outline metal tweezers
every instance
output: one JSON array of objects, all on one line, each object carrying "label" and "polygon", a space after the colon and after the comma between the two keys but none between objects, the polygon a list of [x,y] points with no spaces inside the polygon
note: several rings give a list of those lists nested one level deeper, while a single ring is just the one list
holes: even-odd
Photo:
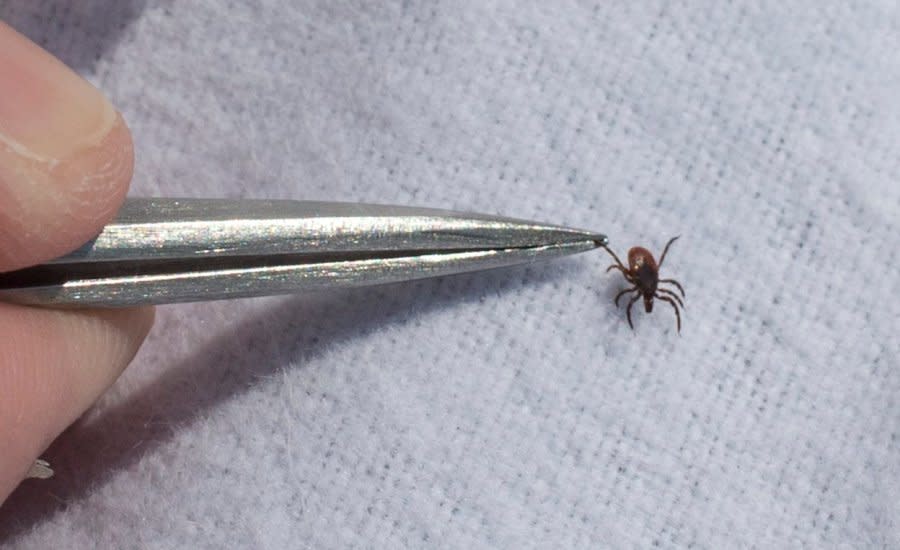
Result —
[{"label": "metal tweezers", "polygon": [[109,307],[186,302],[293,293],[329,287],[349,287],[402,281],[527,263],[594,249],[607,243],[607,238],[600,233],[516,219],[422,208],[326,202],[134,198],[128,199],[116,218],[98,236],[74,252],[41,265],[0,274],[0,301],[35,305]]}]

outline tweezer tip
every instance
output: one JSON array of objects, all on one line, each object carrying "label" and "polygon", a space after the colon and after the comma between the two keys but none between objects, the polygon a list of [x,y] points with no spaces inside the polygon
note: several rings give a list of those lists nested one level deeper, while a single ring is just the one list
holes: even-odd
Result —
[{"label": "tweezer tip", "polygon": [[[579,242],[583,244],[589,242],[593,244],[595,248],[604,247],[608,245],[609,241],[608,237],[604,234],[597,232],[583,229],[563,228],[565,236],[563,239],[566,242]],[[559,234],[554,235],[558,238]]]},{"label": "tweezer tip", "polygon": [[609,243],[608,237],[604,234],[591,231],[581,230],[576,233],[577,240],[588,241],[593,242],[595,248],[606,247]]}]

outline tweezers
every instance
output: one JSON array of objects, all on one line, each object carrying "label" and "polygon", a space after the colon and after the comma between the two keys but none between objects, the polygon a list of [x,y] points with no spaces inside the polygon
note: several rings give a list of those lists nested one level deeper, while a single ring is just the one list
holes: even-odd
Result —
[{"label": "tweezers", "polygon": [[129,198],[115,219],[95,238],[68,255],[37,266],[0,274],[0,301],[34,305],[78,307],[119,307],[296,293],[325,288],[381,284],[514,265],[555,258],[604,246],[608,238],[596,232],[503,217],[410,207],[307,201]]}]

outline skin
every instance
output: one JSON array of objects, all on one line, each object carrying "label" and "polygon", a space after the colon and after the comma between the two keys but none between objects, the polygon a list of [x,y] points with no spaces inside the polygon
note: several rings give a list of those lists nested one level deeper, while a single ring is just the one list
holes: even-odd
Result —
[{"label": "skin", "polygon": [[[127,192],[133,169],[133,149],[131,135],[121,115],[100,92],[42,49],[0,21],[0,273],[44,262],[73,250],[92,237],[115,215]],[[42,451],[89,407],[130,362],[153,323],[153,308],[102,311],[41,309],[0,303],[0,450],[0,504],[23,479]]]}]

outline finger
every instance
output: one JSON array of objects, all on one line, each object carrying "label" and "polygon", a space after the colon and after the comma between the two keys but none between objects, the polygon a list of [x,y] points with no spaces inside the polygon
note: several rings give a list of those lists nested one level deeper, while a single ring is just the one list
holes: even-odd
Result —
[{"label": "finger", "polygon": [[48,53],[0,21],[0,272],[42,262],[76,248],[95,235],[113,216],[123,201],[133,170],[133,148],[130,134],[122,118],[101,93]]},{"label": "finger", "polygon": [[[95,235],[120,207],[131,177],[133,162],[132,142],[126,125],[110,103],[96,90],[60,62],[4,24],[0,22],[0,272],[42,262],[70,251]],[[106,311],[55,311],[0,304],[0,503],[35,462],[37,455],[93,402],[129,362],[152,324],[153,309]]]},{"label": "finger", "polygon": [[97,311],[59,311],[0,304],[0,368],[0,496],[0,504],[26,474],[37,456],[111,384],[131,360],[152,325],[154,312],[153,308]]}]

